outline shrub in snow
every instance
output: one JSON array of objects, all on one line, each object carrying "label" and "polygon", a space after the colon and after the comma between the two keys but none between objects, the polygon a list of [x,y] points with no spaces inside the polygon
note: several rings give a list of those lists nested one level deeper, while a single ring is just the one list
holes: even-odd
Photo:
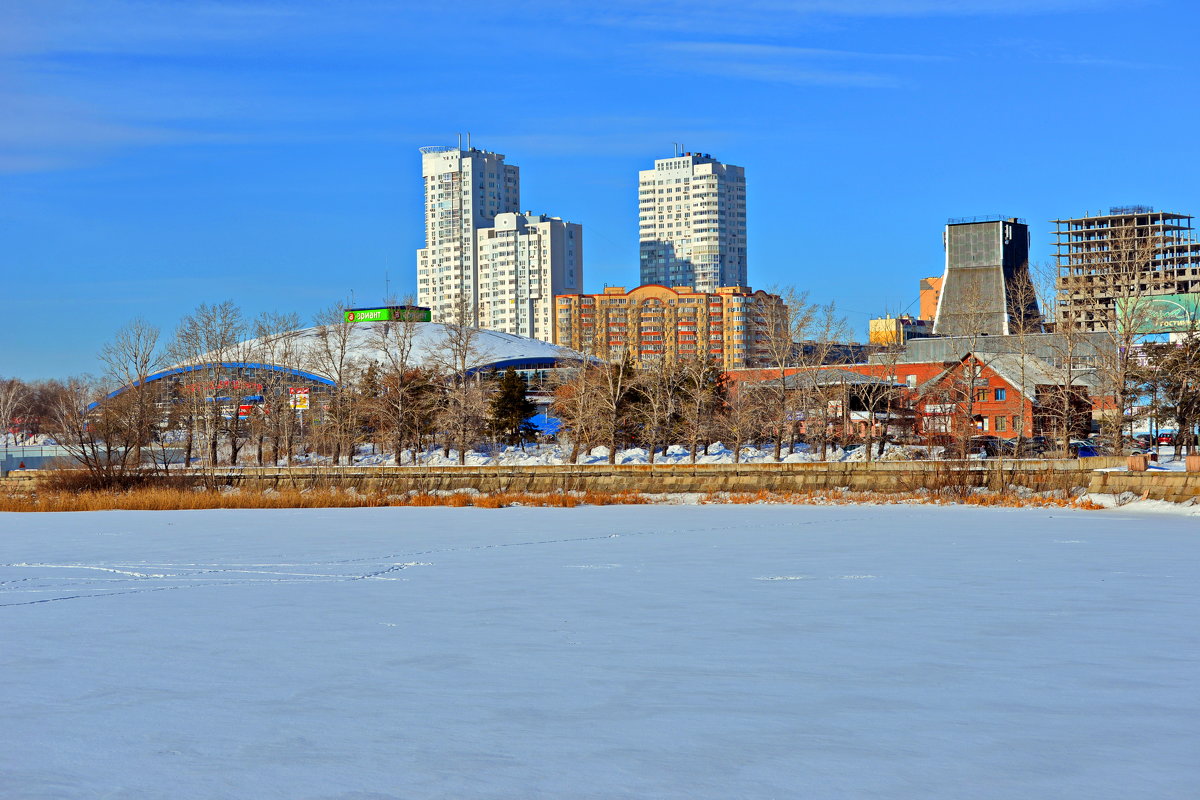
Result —
[{"label": "shrub in snow", "polygon": [[1116,496],[1116,505],[1125,505],[1138,499],[1139,496],[1133,492],[1125,491]]}]

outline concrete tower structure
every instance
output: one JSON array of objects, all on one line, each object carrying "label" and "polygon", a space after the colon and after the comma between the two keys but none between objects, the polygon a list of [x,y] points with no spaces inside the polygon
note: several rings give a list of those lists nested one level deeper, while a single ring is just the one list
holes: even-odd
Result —
[{"label": "concrete tower structure", "polygon": [[1007,335],[1018,332],[1023,325],[1027,332],[1040,332],[1040,318],[1028,267],[1029,231],[1023,220],[999,217],[951,219],[945,227],[944,238],[946,262],[933,330],[935,335]]},{"label": "concrete tower structure", "polygon": [[477,262],[479,230],[492,227],[497,214],[518,212],[520,208],[519,168],[505,163],[502,154],[471,148],[468,138],[468,147],[441,146],[421,148],[424,195],[426,246],[417,251],[417,279],[418,303],[431,309],[433,322],[455,322],[462,308],[471,322],[478,323],[479,280]]},{"label": "concrete tower structure", "polygon": [[698,292],[713,292],[720,287],[743,286],[747,284],[745,175],[742,167],[724,164],[706,154],[688,152],[669,158],[656,160],[653,169],[639,172],[640,275],[642,284],[694,287]]}]

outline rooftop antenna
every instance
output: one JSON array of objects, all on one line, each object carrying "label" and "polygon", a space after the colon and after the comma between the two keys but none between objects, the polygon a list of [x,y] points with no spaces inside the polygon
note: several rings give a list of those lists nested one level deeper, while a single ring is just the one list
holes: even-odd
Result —
[{"label": "rooftop antenna", "polygon": [[457,145],[459,150],[462,150],[462,134],[458,132],[457,136],[458,140],[458,145]]},{"label": "rooftop antenna", "polygon": [[384,298],[386,303],[391,302],[390,287],[390,278],[389,274],[385,269],[385,294]]},{"label": "rooftop antenna", "polygon": [[471,134],[468,130],[467,135],[467,148],[469,152],[472,149],[471,144]]}]

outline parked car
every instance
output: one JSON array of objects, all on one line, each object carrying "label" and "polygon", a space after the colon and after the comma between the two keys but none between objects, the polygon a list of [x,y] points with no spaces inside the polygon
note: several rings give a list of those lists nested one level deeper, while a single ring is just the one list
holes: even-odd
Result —
[{"label": "parked car", "polygon": [[1098,456],[1104,454],[1103,449],[1091,439],[1071,439],[1069,442],[1069,448],[1073,456],[1080,458]]},{"label": "parked car", "polygon": [[1044,456],[1049,452],[1054,450],[1056,446],[1055,442],[1048,437],[1039,435],[1017,440],[1013,445],[1016,455],[1027,458],[1039,458]]},{"label": "parked car", "polygon": [[1159,446],[1170,446],[1175,444],[1175,431],[1160,431],[1156,441]]},{"label": "parked car", "polygon": [[968,443],[968,453],[972,455],[983,453],[984,457],[990,458],[1013,455],[1015,448],[1013,441],[990,435],[973,436]]}]

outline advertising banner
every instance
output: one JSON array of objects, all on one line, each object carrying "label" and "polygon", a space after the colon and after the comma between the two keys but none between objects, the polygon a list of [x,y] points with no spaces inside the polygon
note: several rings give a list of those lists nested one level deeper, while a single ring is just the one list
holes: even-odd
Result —
[{"label": "advertising banner", "polygon": [[1180,333],[1200,331],[1200,293],[1159,295],[1128,299],[1117,299],[1116,306],[1118,322],[1123,326],[1133,326],[1133,332],[1143,334]]},{"label": "advertising banner", "polygon": [[307,388],[289,388],[290,400],[291,407],[296,410],[305,410],[309,409],[309,394],[310,390]]},{"label": "advertising banner", "polygon": [[352,309],[344,311],[344,321],[348,323],[363,322],[394,321],[431,322],[431,309],[422,307],[402,307],[386,307],[371,309]]}]

